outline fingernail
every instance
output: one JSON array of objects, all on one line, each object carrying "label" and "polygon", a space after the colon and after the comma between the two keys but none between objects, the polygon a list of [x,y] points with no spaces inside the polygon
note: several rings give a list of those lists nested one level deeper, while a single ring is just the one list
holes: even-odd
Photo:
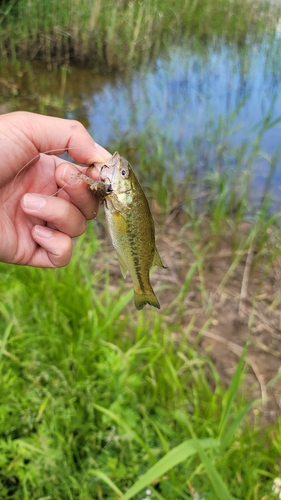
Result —
[{"label": "fingernail", "polygon": [[112,154],[107,151],[107,150],[97,143],[95,143],[96,153],[94,161],[91,163],[104,163],[104,162],[112,157]]},{"label": "fingernail", "polygon": [[34,229],[36,234],[41,237],[46,238],[48,238],[52,236],[53,235],[53,231],[49,228],[45,226],[37,225],[36,225]]},{"label": "fingernail", "polygon": [[41,195],[28,193],[24,195],[23,200],[24,207],[30,210],[39,210],[43,208],[46,204],[46,198],[42,196]]},{"label": "fingernail", "polygon": [[71,165],[69,164],[67,164],[64,169],[62,174],[62,178],[63,182],[67,183],[69,185],[73,185],[71,186],[77,185],[80,181],[80,180],[77,176],[77,175],[79,172],[79,170]]}]

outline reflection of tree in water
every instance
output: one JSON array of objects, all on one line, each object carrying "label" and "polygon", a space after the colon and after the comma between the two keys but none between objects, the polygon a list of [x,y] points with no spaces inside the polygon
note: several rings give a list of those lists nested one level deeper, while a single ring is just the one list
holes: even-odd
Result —
[{"label": "reflection of tree in water", "polygon": [[52,66],[39,62],[8,64],[6,61],[0,69],[1,73],[0,84],[0,105],[9,99],[10,103],[9,110],[25,110],[58,116],[69,116],[82,121],[87,128],[90,124],[87,115],[87,106],[85,101],[101,91],[105,83],[109,81],[114,81],[114,75],[101,76],[95,72],[85,68],[76,66]]}]

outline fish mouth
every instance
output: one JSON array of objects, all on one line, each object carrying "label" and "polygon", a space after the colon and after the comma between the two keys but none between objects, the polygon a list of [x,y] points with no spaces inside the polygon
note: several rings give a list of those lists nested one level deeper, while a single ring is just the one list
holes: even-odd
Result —
[{"label": "fish mouth", "polygon": [[[112,185],[112,181],[114,177],[115,171],[115,166],[113,167],[113,171],[109,172],[106,172],[106,169],[110,170],[112,168],[105,164],[100,165],[96,164],[93,165],[99,170],[99,180],[103,182],[106,186],[106,194],[109,194],[115,191]],[[118,194],[125,194],[131,192],[130,188],[123,191],[118,191]],[[110,177],[106,174],[111,173]]]},{"label": "fish mouth", "polygon": [[109,168],[105,165],[102,165],[99,172],[99,177],[102,182],[108,182],[110,183],[111,181],[108,176],[104,175],[103,176],[103,172],[104,168]]},{"label": "fish mouth", "polygon": [[109,184],[111,184],[112,176],[113,178],[114,170],[112,173],[109,177],[105,171],[105,169],[109,169],[109,167],[107,165],[103,164],[93,163],[90,167],[95,169],[97,171],[99,180],[102,182]]}]

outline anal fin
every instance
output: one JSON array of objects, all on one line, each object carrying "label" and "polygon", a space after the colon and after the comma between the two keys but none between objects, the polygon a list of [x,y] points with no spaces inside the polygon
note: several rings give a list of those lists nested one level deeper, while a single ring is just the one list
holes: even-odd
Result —
[{"label": "anal fin", "polygon": [[125,264],[118,254],[117,255],[118,259],[122,275],[125,280],[128,270],[126,264]]},{"label": "anal fin", "polygon": [[163,265],[161,258],[156,247],[155,246],[155,251],[152,265],[155,266],[166,268],[167,267]]}]

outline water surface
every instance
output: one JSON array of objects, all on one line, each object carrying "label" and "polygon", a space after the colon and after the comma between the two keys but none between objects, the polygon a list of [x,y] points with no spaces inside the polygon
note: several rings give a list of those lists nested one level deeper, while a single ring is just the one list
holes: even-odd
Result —
[{"label": "water surface", "polygon": [[[84,68],[49,69],[45,66],[35,64],[16,73],[13,69],[7,70],[0,82],[0,95],[5,103],[9,102],[9,109],[24,109],[80,119],[98,142],[110,149],[129,144],[132,138],[141,137],[150,150],[161,151],[164,169],[173,168],[178,174],[178,180],[183,180],[186,172],[190,169],[200,174],[219,168],[242,169],[251,168],[255,176],[254,188],[260,193],[272,168],[271,193],[273,200],[280,201],[281,175],[280,140],[281,91],[279,47],[280,43],[279,37],[258,43],[249,43],[244,48],[217,42],[199,46],[194,44],[171,47],[165,56],[160,56],[152,67],[131,70],[130,74],[100,75]],[[9,90],[3,79],[15,85],[14,96]]]}]

